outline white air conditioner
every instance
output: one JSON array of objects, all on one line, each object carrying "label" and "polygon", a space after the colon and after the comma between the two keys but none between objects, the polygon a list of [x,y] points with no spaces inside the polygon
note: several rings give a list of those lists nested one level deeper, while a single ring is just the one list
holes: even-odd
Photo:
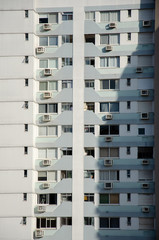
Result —
[{"label": "white air conditioner", "polygon": [[105,159],[104,162],[104,166],[109,167],[113,165],[113,160],[109,159]]},{"label": "white air conditioner", "polygon": [[141,113],[141,117],[140,115],[141,120],[148,120],[149,118],[149,113]]},{"label": "white air conditioner", "polygon": [[37,208],[37,212],[42,213],[46,211],[46,206],[38,206]]},{"label": "white air conditioner", "polygon": [[142,165],[149,165],[149,160],[142,160]]},{"label": "white air conditioner", "polygon": [[52,70],[50,69],[44,69],[44,75],[47,76],[51,76],[52,74]]},{"label": "white air conditioner", "polygon": [[113,115],[111,114],[106,114],[105,117],[106,120],[110,120],[113,119]]},{"label": "white air conditioner", "polygon": [[110,45],[107,45],[106,47],[106,51],[112,51],[113,49],[114,48]]},{"label": "white air conditioner", "polygon": [[43,115],[43,119],[42,117],[43,122],[47,122],[51,121],[51,116],[49,115]]},{"label": "white air conditioner", "polygon": [[105,182],[104,185],[104,189],[112,189],[113,187],[113,183],[109,182]]},{"label": "white air conditioner", "polygon": [[109,28],[116,28],[116,23],[112,22],[114,23],[109,23]]},{"label": "white air conditioner", "polygon": [[46,189],[50,187],[50,184],[48,183],[43,183],[42,185],[43,189]]},{"label": "white air conditioner", "polygon": [[143,27],[151,27],[151,21],[143,21]]},{"label": "white air conditioner", "polygon": [[141,96],[148,96],[149,94],[149,90],[141,90],[140,93]]},{"label": "white air conditioner", "polygon": [[149,184],[147,183],[143,183],[142,186],[143,189],[148,189],[149,188]]},{"label": "white air conditioner", "polygon": [[52,94],[51,92],[44,92],[43,94],[43,98],[47,99],[50,98],[51,98]]},{"label": "white air conditioner", "polygon": [[47,23],[46,22],[43,26],[43,30],[47,31],[50,30],[51,30],[51,24]]},{"label": "white air conditioner", "polygon": [[36,49],[36,53],[39,54],[40,53],[44,53],[45,52],[45,48],[43,47],[37,47]]},{"label": "white air conditioner", "polygon": [[149,213],[150,209],[149,207],[142,207],[142,212],[145,213]]},{"label": "white air conditioner", "polygon": [[43,166],[50,166],[51,164],[51,160],[43,160]]},{"label": "white air conditioner", "polygon": [[36,229],[35,232],[35,236],[36,238],[40,238],[44,236],[44,231],[40,229]]},{"label": "white air conditioner", "polygon": [[105,142],[112,142],[113,138],[111,137],[106,137],[105,140]]},{"label": "white air conditioner", "polygon": [[137,67],[136,69],[136,73],[142,73],[143,71],[144,70],[140,67]]}]

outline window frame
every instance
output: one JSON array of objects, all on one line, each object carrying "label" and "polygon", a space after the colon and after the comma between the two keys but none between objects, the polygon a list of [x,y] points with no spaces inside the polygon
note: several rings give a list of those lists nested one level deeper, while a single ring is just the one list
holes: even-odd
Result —
[{"label": "window frame", "polygon": [[[120,229],[120,218],[118,217],[100,217],[99,220],[99,229]],[[106,227],[100,227],[100,222],[101,218],[109,219],[107,220],[109,221],[108,224],[110,226]],[[111,227],[111,220],[113,219],[118,219],[119,223],[119,227],[117,228],[115,228]]]},{"label": "window frame", "polygon": [[[57,125],[50,125],[48,126],[38,126],[38,137],[57,137],[58,133],[58,129]],[[51,135],[50,133],[49,135],[49,128],[51,127],[55,127],[56,129],[56,134]],[[41,128],[44,127],[46,128],[46,135],[41,135],[39,134],[40,128]]]},{"label": "window frame", "polygon": [[[36,222],[37,229],[51,229],[49,228],[54,229],[58,228],[57,227],[57,221],[56,217],[41,217],[41,218],[37,218],[37,222],[38,220],[39,219],[39,226],[38,228],[37,224]],[[51,226],[51,221],[53,221],[54,219],[56,227],[49,227],[47,226],[50,225]],[[42,227],[41,224],[42,226],[41,220],[44,219],[45,221],[45,226],[47,227]]]},{"label": "window frame", "polygon": [[[100,34],[100,45],[104,46],[107,45],[112,45],[113,46],[120,45],[120,34],[119,33],[116,33],[112,34]],[[116,43],[112,43],[111,40],[111,36],[113,35],[117,35],[118,37],[118,42]],[[101,43],[101,36],[108,36],[108,43]]]},{"label": "window frame", "polygon": [[[99,196],[99,205],[120,205],[120,194],[118,193],[100,193]],[[101,203],[101,197],[100,199],[101,195],[108,195],[108,203]],[[119,199],[118,203],[111,203],[111,195],[118,195],[118,201]]]},{"label": "window frame", "polygon": [[[119,113],[120,111],[120,102],[99,102],[100,106],[100,110],[99,108],[100,112],[101,113]],[[110,104],[114,104],[112,103],[118,103],[118,111],[110,111],[110,110]],[[101,111],[101,104],[108,104],[108,109],[109,111]]]},{"label": "window frame", "polygon": [[[45,181],[53,182],[57,182],[57,171],[38,171],[38,175],[37,178],[38,176],[37,181],[40,182],[47,182]],[[39,177],[40,179],[39,174],[41,172],[45,172],[46,174],[46,179],[44,180],[40,180]],[[51,172],[55,173],[55,180],[51,180],[47,178],[49,178],[49,173]]]},{"label": "window frame", "polygon": [[[44,47],[58,47],[58,35],[53,35],[51,36],[40,36],[39,39],[39,46]],[[55,45],[50,45],[50,38],[56,38],[57,40],[57,44]],[[47,45],[40,44],[40,39],[43,38],[47,38]]]},{"label": "window frame", "polygon": [[[39,104],[39,114],[43,114],[47,113],[52,114],[58,114],[58,103],[48,103],[44,104]],[[40,107],[41,105],[45,105],[45,110],[47,111],[43,112],[40,112]],[[54,106],[52,107],[56,110],[54,112],[50,112],[49,109],[49,108],[52,104]]]}]

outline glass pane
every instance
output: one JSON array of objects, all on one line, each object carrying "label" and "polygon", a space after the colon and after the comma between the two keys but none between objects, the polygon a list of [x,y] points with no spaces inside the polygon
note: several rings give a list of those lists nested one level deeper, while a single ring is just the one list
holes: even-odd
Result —
[{"label": "glass pane", "polygon": [[49,90],[57,90],[57,81],[52,81],[50,82],[49,83]]},{"label": "glass pane", "polygon": [[103,89],[109,89],[109,80],[101,80],[100,83],[100,88]]},{"label": "glass pane", "polygon": [[100,58],[100,67],[107,67],[108,63],[108,59],[106,58]]},{"label": "glass pane", "polygon": [[100,112],[109,112],[109,103],[100,103]]},{"label": "glass pane", "polygon": [[119,133],[119,125],[110,125],[110,134],[114,135],[118,135]]},{"label": "glass pane", "polygon": [[109,157],[109,149],[107,148],[100,148],[100,157]]},{"label": "glass pane", "polygon": [[100,171],[100,178],[99,176],[100,180],[109,180],[109,171]]},{"label": "glass pane", "polygon": [[57,68],[57,59],[49,59],[49,68]]},{"label": "glass pane", "polygon": [[117,102],[114,102],[110,103],[110,112],[119,112],[119,103]]},{"label": "glass pane", "polygon": [[47,180],[50,181],[56,181],[56,172],[54,171],[48,171],[48,176]]},{"label": "glass pane", "polygon": [[109,194],[100,194],[100,203],[103,204],[109,204]]},{"label": "glass pane", "polygon": [[110,171],[110,180],[117,180],[117,171]]},{"label": "glass pane", "polygon": [[48,37],[40,37],[39,40],[39,46],[48,46]]},{"label": "glass pane", "polygon": [[48,60],[40,60],[39,63],[39,67],[42,68],[48,68]]},{"label": "glass pane", "polygon": [[39,90],[43,91],[46,90],[47,90],[47,82],[40,82],[39,85]]},{"label": "glass pane", "polygon": [[109,35],[101,35],[100,38],[100,44],[109,44]]},{"label": "glass pane", "polygon": [[107,125],[102,125],[104,126],[100,126],[100,135],[108,135],[109,133],[109,126]]},{"label": "glass pane", "polygon": [[57,157],[56,154],[56,149],[50,148],[51,149],[47,149],[47,158],[51,159],[55,159]]},{"label": "glass pane", "polygon": [[58,44],[58,38],[56,37],[49,37],[49,45],[52,46],[57,46]]},{"label": "glass pane", "polygon": [[119,228],[119,218],[110,218],[110,228]]},{"label": "glass pane", "polygon": [[48,135],[57,135],[57,127],[56,126],[52,126],[50,127],[49,125],[48,130]]},{"label": "glass pane", "polygon": [[100,228],[109,228],[109,218],[100,218]]},{"label": "glass pane", "polygon": [[110,148],[110,157],[119,157],[119,148]]},{"label": "glass pane", "polygon": [[105,22],[109,21],[109,12],[101,12],[101,21],[107,21]]},{"label": "glass pane", "polygon": [[57,104],[49,104],[49,113],[57,113]]},{"label": "glass pane", "polygon": [[113,35],[109,35],[109,44],[119,44],[119,34],[111,34]]},{"label": "glass pane", "polygon": [[47,113],[47,104],[39,104],[39,113]]},{"label": "glass pane", "polygon": [[110,194],[110,203],[113,204],[119,204],[119,194]]},{"label": "glass pane", "polygon": [[46,228],[46,218],[41,218],[41,228]]},{"label": "glass pane", "polygon": [[58,14],[56,13],[51,13],[53,14],[49,14],[49,23],[57,23],[58,21]]},{"label": "glass pane", "polygon": [[46,149],[39,149],[38,152],[38,158],[46,158]]},{"label": "glass pane", "polygon": [[47,134],[47,130],[46,132],[47,128],[45,127],[39,127],[39,136],[46,136]]}]

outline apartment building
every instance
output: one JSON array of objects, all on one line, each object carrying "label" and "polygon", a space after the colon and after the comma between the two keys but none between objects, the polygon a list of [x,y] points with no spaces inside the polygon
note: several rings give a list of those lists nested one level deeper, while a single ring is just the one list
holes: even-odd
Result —
[{"label": "apartment building", "polygon": [[[0,107],[1,111],[0,123],[0,240],[29,240],[33,239],[54,240],[61,240],[65,238],[69,240],[152,240],[159,239],[158,224],[158,188],[159,176],[154,173],[158,171],[158,137],[159,132],[158,123],[159,112],[158,107],[158,83],[159,71],[155,63],[159,61],[159,48],[156,43],[158,38],[159,17],[159,3],[152,0],[118,0],[114,1],[98,0],[91,1],[55,0],[0,0]],[[155,111],[154,108],[154,88],[155,90]],[[154,112],[155,114],[155,132],[154,129]],[[156,195],[155,192],[155,177],[156,179]],[[154,146],[154,134],[156,137]]]}]

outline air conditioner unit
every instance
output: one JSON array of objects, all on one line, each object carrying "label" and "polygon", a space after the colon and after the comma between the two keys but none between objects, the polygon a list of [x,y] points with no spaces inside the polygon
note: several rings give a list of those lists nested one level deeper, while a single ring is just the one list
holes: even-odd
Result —
[{"label": "air conditioner unit", "polygon": [[37,208],[37,212],[42,213],[46,211],[46,206],[38,206]]},{"label": "air conditioner unit", "polygon": [[149,207],[142,207],[142,212],[145,213],[149,213],[150,209]]},{"label": "air conditioner unit", "polygon": [[140,116],[141,120],[148,120],[149,118],[149,113],[141,113],[141,118]]},{"label": "air conditioner unit", "polygon": [[39,54],[40,53],[44,53],[45,52],[45,48],[43,47],[37,47],[36,49],[36,53]]},{"label": "air conditioner unit", "polygon": [[151,21],[143,21],[143,27],[150,27],[151,25]]},{"label": "air conditioner unit", "polygon": [[105,159],[104,162],[104,166],[109,167],[113,165],[113,160],[109,159]]},{"label": "air conditioner unit", "polygon": [[137,67],[136,69],[136,73],[142,73],[143,71],[144,70],[140,67]]},{"label": "air conditioner unit", "polygon": [[52,94],[51,92],[44,92],[43,94],[43,98],[48,99],[46,98],[51,98]]},{"label": "air conditioner unit", "polygon": [[52,70],[50,69],[44,69],[44,75],[47,76],[51,76],[52,74]]},{"label": "air conditioner unit", "polygon": [[42,186],[45,190],[46,189],[50,187],[50,184],[48,183],[43,183]]},{"label": "air conditioner unit", "polygon": [[107,45],[106,47],[106,51],[112,51],[113,49],[114,48],[110,45]]},{"label": "air conditioner unit", "polygon": [[141,96],[148,96],[149,94],[149,90],[141,90],[140,93]]},{"label": "air conditioner unit", "polygon": [[51,24],[47,23],[46,22],[43,26],[43,30],[47,31],[50,30],[51,30]]},{"label": "air conditioner unit", "polygon": [[51,116],[49,115],[43,115],[43,119],[42,117],[43,122],[47,122],[51,121]]},{"label": "air conditioner unit", "polygon": [[113,119],[113,115],[111,114],[106,114],[105,117],[106,120],[112,120]]},{"label": "air conditioner unit", "polygon": [[147,183],[143,183],[142,186],[143,189],[148,189],[149,188],[149,184]]},{"label": "air conditioner unit", "polygon": [[40,229],[36,229],[35,232],[35,236],[36,238],[40,238],[44,236],[44,231]]},{"label": "air conditioner unit", "polygon": [[51,164],[51,160],[43,160],[43,166],[50,166]]},{"label": "air conditioner unit", "polygon": [[109,28],[116,28],[116,23],[109,23]]},{"label": "air conditioner unit", "polygon": [[142,160],[142,165],[149,165],[149,160]]},{"label": "air conditioner unit", "polygon": [[105,182],[107,183],[104,183],[104,189],[112,189],[113,187],[113,183],[109,182]]},{"label": "air conditioner unit", "polygon": [[112,142],[113,138],[111,137],[106,137],[105,140],[105,142]]}]

